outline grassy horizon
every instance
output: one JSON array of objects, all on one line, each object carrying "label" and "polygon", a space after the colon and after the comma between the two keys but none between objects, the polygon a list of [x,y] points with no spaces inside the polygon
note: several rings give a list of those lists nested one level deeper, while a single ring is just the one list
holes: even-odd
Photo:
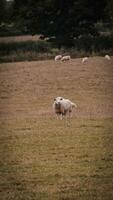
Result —
[{"label": "grassy horizon", "polygon": [[55,55],[60,54],[67,55],[65,54],[70,54],[72,58],[82,57],[87,56],[103,56],[106,54],[113,55],[113,37],[111,36],[102,36],[95,38],[88,37],[86,38],[81,38],[75,39],[73,46],[71,47],[62,46],[62,47],[63,48],[59,49],[57,44],[54,44],[46,40],[42,40],[38,38],[40,37],[36,35],[37,36],[28,36],[8,37],[4,37],[0,38],[0,63],[11,62],[25,61],[42,60],[54,59]]}]

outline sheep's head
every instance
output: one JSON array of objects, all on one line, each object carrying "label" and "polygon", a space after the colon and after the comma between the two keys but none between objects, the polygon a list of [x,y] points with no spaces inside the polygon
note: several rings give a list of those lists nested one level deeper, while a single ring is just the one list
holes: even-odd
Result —
[{"label": "sheep's head", "polygon": [[61,104],[59,103],[65,98],[61,97],[56,97],[54,100],[54,104],[57,105]]},{"label": "sheep's head", "polygon": [[56,114],[61,114],[62,113],[61,110],[61,102],[62,102],[64,98],[62,97],[56,97],[54,100],[54,105],[53,103],[54,110]]}]

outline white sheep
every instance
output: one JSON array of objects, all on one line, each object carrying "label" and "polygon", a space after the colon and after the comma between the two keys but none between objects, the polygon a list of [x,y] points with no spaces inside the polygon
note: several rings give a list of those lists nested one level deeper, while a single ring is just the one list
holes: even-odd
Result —
[{"label": "white sheep", "polygon": [[110,60],[111,59],[109,55],[105,55],[105,59],[108,60]]},{"label": "white sheep", "polygon": [[83,59],[82,57],[82,63],[84,63],[88,61],[88,57],[84,57]]},{"label": "white sheep", "polygon": [[70,55],[66,55],[68,56],[63,56],[61,59],[61,61],[69,61],[71,59]]},{"label": "white sheep", "polygon": [[62,56],[63,55],[59,55],[55,56],[55,60],[54,58],[55,62],[61,60]]},{"label": "white sheep", "polygon": [[76,108],[78,106],[76,104],[72,102],[68,99],[66,99],[62,97],[58,97],[54,99],[53,107],[54,111],[58,118],[59,115],[62,120],[63,116],[67,116],[67,114],[70,118],[71,116],[71,114],[74,107]]}]

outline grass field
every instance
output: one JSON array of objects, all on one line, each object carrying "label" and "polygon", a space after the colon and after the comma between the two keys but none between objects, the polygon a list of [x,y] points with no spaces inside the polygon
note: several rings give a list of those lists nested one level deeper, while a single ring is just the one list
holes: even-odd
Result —
[{"label": "grass field", "polygon": [[[73,59],[69,62],[63,63],[56,63],[52,60],[46,61],[11,63],[0,64],[0,200],[113,200],[113,57],[109,62],[102,57],[93,57],[89,59],[87,64],[81,64],[81,59]],[[69,126],[63,121],[57,120],[52,110],[53,99],[57,96],[62,96],[70,99],[79,106],[74,112]]]},{"label": "grass field", "polygon": [[38,37],[41,37],[37,35],[31,36],[33,35],[24,35],[26,36],[22,35],[24,36],[14,36],[0,37],[0,43],[6,43],[19,42],[32,41],[37,41],[41,38]]}]

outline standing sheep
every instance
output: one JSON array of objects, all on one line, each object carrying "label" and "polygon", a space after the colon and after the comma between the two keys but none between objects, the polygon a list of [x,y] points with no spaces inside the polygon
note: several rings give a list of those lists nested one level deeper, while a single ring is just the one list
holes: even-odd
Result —
[{"label": "standing sheep", "polygon": [[105,59],[108,60],[110,60],[111,59],[109,55],[105,55]]},{"label": "standing sheep", "polygon": [[54,99],[53,107],[54,111],[56,114],[56,115],[61,117],[62,120],[63,116],[67,116],[67,114],[70,118],[73,108],[75,107],[76,108],[77,107],[75,103],[72,102],[68,99],[66,99],[62,97],[58,97]]},{"label": "standing sheep", "polygon": [[63,56],[61,59],[61,61],[65,62],[63,61],[69,61],[71,59],[70,55],[66,55],[68,56]]},{"label": "standing sheep", "polygon": [[82,57],[82,63],[84,63],[88,61],[88,57],[84,57],[83,59]]},{"label": "standing sheep", "polygon": [[54,58],[55,62],[56,62],[60,60],[61,60],[62,56],[63,55],[59,55],[55,56],[55,60]]}]

